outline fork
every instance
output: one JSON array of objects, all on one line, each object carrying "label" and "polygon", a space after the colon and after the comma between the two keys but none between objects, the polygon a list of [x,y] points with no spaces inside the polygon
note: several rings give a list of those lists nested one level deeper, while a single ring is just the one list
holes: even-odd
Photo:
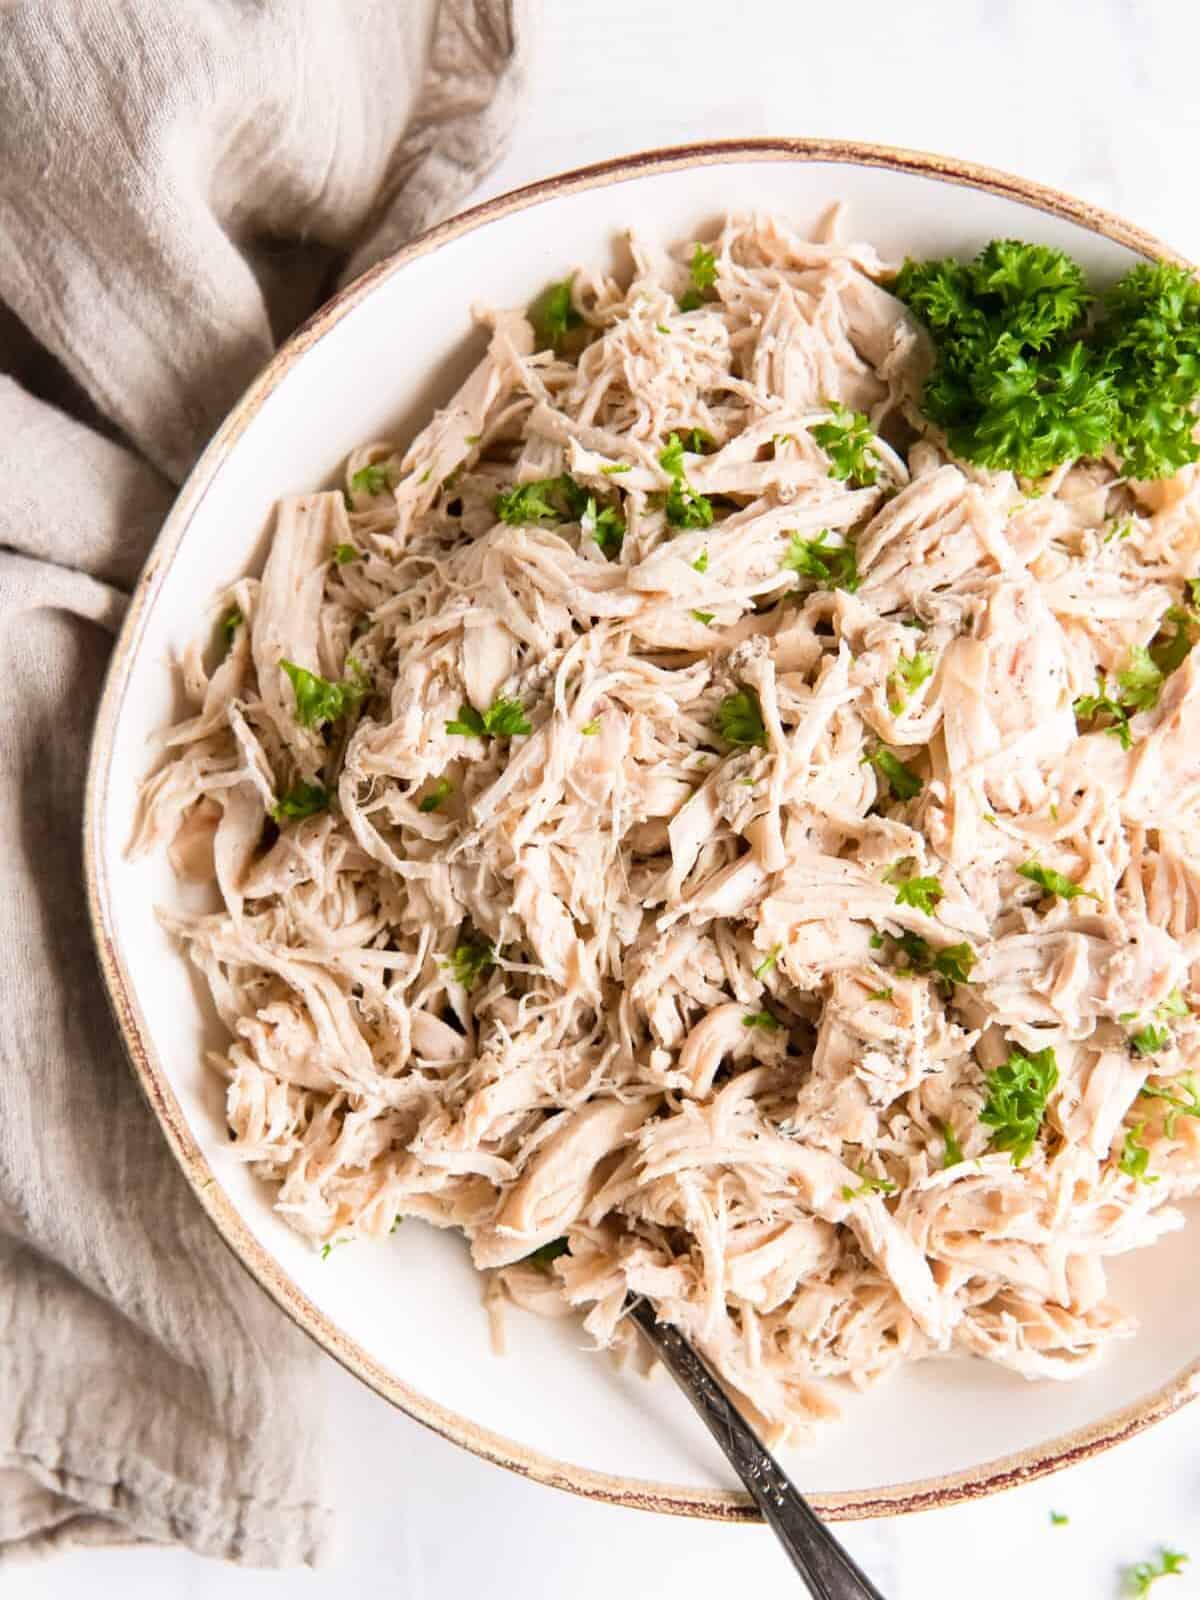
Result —
[{"label": "fork", "polygon": [[628,1301],[626,1309],[707,1426],[805,1582],[813,1600],[885,1600],[805,1500],[731,1400],[720,1380],[688,1339],[673,1326],[658,1321],[650,1302],[639,1296]]}]

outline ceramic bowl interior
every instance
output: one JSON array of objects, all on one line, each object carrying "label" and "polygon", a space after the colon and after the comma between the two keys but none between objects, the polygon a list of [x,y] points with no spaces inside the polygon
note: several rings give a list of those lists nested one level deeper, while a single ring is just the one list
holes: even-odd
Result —
[{"label": "ceramic bowl interior", "polygon": [[[220,1081],[202,1063],[222,1035],[201,984],[157,922],[154,908],[188,903],[161,857],[131,864],[123,855],[151,734],[180,711],[172,660],[207,619],[205,597],[261,562],[271,509],[278,496],[327,483],[353,445],[382,436],[405,441],[436,404],[444,402],[484,347],[469,318],[472,303],[521,304],[576,263],[619,262],[627,227],[664,241],[694,238],[729,209],[773,209],[808,227],[837,199],[847,203],[847,228],[891,255],[971,254],[994,236],[1016,236],[1064,247],[1101,283],[1160,247],[1124,224],[1019,181],[929,158],[859,147],[780,142],[665,153],[565,177],[486,205],[436,230],[331,303],[278,357],[227,421],[184,489],[143,577],[113,663],[96,738],[89,796],[87,858],[98,947],[119,1024],[147,1094],[192,1185],[228,1241],[262,1283],[320,1343],[407,1412],[475,1451],[545,1481],[629,1504],[716,1516],[752,1515],[723,1460],[672,1386],[622,1374],[587,1349],[578,1325],[511,1313],[507,1358],[491,1355],[479,1288],[462,1239],[411,1221],[385,1242],[336,1249],[323,1261],[272,1213],[272,1191],[249,1175],[226,1144]],[[1114,1264],[1116,1297],[1140,1316],[1141,1337],[1120,1344],[1097,1373],[1073,1384],[1033,1384],[977,1361],[940,1359],[907,1370],[866,1396],[847,1396],[845,1423],[826,1431],[815,1453],[784,1455],[799,1482],[835,1517],[889,1512],[979,1493],[1059,1465],[1131,1433],[1191,1395],[1200,1353],[1200,1297],[1180,1294],[1196,1250],[1190,1233]]]}]

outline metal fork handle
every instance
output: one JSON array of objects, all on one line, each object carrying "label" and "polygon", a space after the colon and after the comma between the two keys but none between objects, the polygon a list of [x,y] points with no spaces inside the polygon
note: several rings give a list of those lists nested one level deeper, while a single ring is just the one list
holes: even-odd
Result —
[{"label": "metal fork handle", "polygon": [[658,1321],[649,1302],[639,1297],[631,1300],[626,1309],[699,1414],[779,1540],[815,1600],[885,1600],[882,1596],[815,1513],[735,1406],[716,1375],[685,1336],[674,1327]]}]

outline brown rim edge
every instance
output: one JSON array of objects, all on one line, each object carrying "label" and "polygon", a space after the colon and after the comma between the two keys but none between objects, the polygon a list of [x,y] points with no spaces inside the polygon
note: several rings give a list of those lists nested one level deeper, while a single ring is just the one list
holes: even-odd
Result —
[{"label": "brown rim edge", "polygon": [[[116,1024],[132,1067],[193,1192],[236,1257],[289,1317],[343,1366],[412,1418],[476,1455],[543,1484],[620,1506],[726,1521],[761,1521],[748,1496],[736,1491],[690,1488],[603,1474],[553,1458],[488,1430],[447,1409],[393,1377],[325,1317],[254,1238],[216,1180],[188,1127],[149,1038],[126,966],[111,932],[103,831],[114,737],[135,650],[149,610],[196,510],[236,440],[295,361],[381,282],[410,262],[489,222],[558,196],[691,166],[759,161],[790,161],[880,167],[994,193],[1080,225],[1144,256],[1192,265],[1157,238],[1110,212],[1029,180],[976,164],[902,148],[824,139],[778,138],[712,142],[640,152],[554,176],[484,202],[435,227],[376,265],[319,309],[284,345],[229,414],[198,461],[170,511],[139,579],[109,665],[92,741],[85,798],[84,861],[88,906],[98,958]],[[811,1503],[829,1520],[864,1519],[945,1506],[1013,1487],[1086,1459],[1138,1433],[1182,1407],[1200,1391],[1200,1354],[1169,1382],[1136,1402],[1059,1438],[957,1473],[870,1490],[813,1494]]]}]

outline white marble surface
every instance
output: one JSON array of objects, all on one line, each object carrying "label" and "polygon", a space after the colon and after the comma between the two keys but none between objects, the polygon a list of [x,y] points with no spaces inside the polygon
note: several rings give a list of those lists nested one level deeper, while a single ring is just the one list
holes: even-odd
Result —
[{"label": "white marble surface", "polygon": [[[963,155],[1045,181],[1122,212],[1194,258],[1200,258],[1194,159],[1200,151],[1200,99],[1194,93],[1200,13],[1184,0],[958,0],[860,0],[854,5],[797,0],[606,0],[545,0],[547,14],[531,103],[516,143],[483,192],[493,194],[557,170],[648,146],[721,136],[813,134],[859,138]],[[412,1600],[525,1595],[583,1600],[673,1592],[696,1600],[750,1591],[757,1581],[799,1591],[766,1532],[652,1517],[584,1502],[486,1466],[402,1417],[328,1362],[324,1375],[331,1454],[341,1520],[340,1546],[322,1571],[284,1574],[239,1571],[175,1551],[143,1550],[77,1555],[5,1575],[4,1600],[88,1600],[97,1593],[159,1600],[387,1595]],[[1200,1595],[1200,1411],[1193,1409],[1092,1462],[984,1503],[845,1530],[846,1541],[891,1600],[1104,1600],[1119,1593],[1119,1569],[1164,1542],[1197,1554],[1194,1573],[1163,1587],[1163,1600]],[[1070,1514],[1069,1526],[1050,1527],[1051,1508]]]}]

